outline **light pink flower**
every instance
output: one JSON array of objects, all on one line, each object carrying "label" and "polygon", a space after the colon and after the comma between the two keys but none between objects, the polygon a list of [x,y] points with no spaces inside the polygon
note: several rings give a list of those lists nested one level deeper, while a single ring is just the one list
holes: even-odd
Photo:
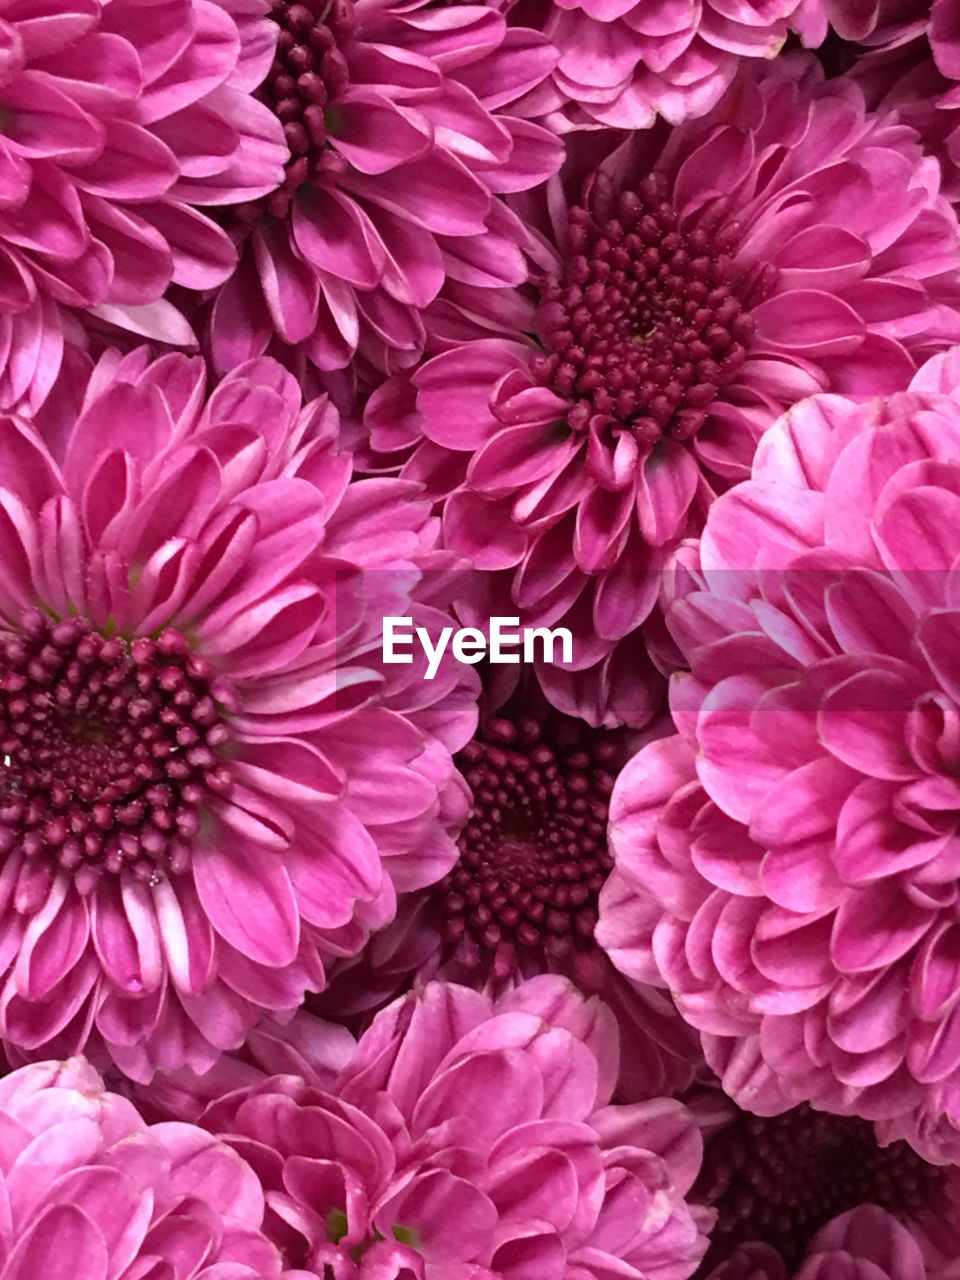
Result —
[{"label": "light pink flower", "polygon": [[264,1194],[253,1170],[230,1148],[199,1128],[178,1122],[147,1126],[128,1100],[106,1090],[96,1072],[80,1059],[27,1066],[0,1080],[0,1115],[5,1136],[1,1180],[4,1209],[0,1229],[0,1275],[3,1280],[137,1280],[160,1276],[194,1280],[282,1280],[281,1257],[260,1231],[265,1209]]},{"label": "light pink flower", "polygon": [[562,150],[551,132],[514,111],[512,103],[542,80],[555,64],[556,52],[540,32],[507,27],[504,17],[481,5],[428,6],[424,0],[386,4],[376,0],[276,0],[270,15],[281,27],[277,58],[259,92],[282,121],[291,156],[281,190],[238,211],[231,227],[242,248],[239,270],[213,303],[212,328],[213,359],[221,371],[266,350],[273,340],[295,347],[321,370],[340,370],[356,359],[388,372],[415,362],[426,340],[420,311],[434,300],[446,278],[483,288],[518,284],[526,278],[525,229],[498,197],[534,186],[558,169]]},{"label": "light pink flower", "polygon": [[[865,114],[860,90],[843,81],[824,82],[813,58],[802,55],[748,71],[706,120],[631,136],[601,161],[592,137],[573,150],[565,174],[548,184],[543,199],[517,200],[541,238],[543,269],[528,321],[503,311],[506,333],[469,341],[444,336],[445,351],[375,392],[365,414],[372,450],[427,486],[442,505],[445,540],[479,570],[462,616],[478,626],[492,615],[520,615],[526,625],[566,626],[573,632],[573,661],[537,667],[545,691],[558,707],[598,725],[642,724],[647,713],[640,627],[657,602],[663,565],[680,537],[699,528],[714,494],[747,475],[758,437],[783,409],[813,392],[885,393],[906,386],[919,361],[960,337],[960,251],[955,214],[939,195],[937,162],[921,157],[914,135],[892,116]],[[472,298],[464,290],[445,299],[444,335],[452,335],[456,308],[473,323]]]},{"label": "light pink flower", "polygon": [[11,0],[0,13],[0,383],[0,407],[36,407],[48,393],[60,367],[65,337],[81,340],[77,317],[83,313],[151,338],[181,344],[194,343],[190,326],[164,295],[172,284],[191,290],[209,290],[229,278],[237,257],[228,235],[200,208],[253,200],[280,185],[287,151],[278,121],[250,95],[270,65],[276,33],[267,23],[251,26],[243,0],[164,0],[160,4],[126,0],[74,0],[52,7],[43,0]]},{"label": "light pink flower", "polygon": [[420,665],[381,667],[381,615],[409,613],[429,629],[447,618],[431,601],[440,598],[448,557],[433,550],[438,529],[413,485],[392,479],[351,483],[351,457],[337,448],[337,413],[322,399],[303,407],[295,380],[269,359],[240,366],[207,397],[201,361],[173,354],[152,363],[140,352],[103,359],[92,375],[83,412],[46,443],[25,420],[6,419],[0,432],[0,819],[4,859],[0,884],[0,1035],[13,1053],[75,1052],[89,1040],[135,1079],[185,1063],[204,1071],[224,1049],[237,1047],[261,1010],[293,1011],[307,989],[322,989],[328,958],[350,954],[394,913],[396,894],[440,879],[456,858],[453,836],[463,818],[462,785],[450,757],[474,731],[474,672],[452,662],[430,683]]},{"label": "light pink flower", "polygon": [[708,113],[728,88],[742,59],[773,59],[792,30],[799,32],[807,46],[820,45],[831,25],[843,38],[860,39],[868,35],[876,19],[878,0],[553,0],[545,8],[534,0],[506,0],[513,20],[540,25],[559,50],[559,59],[549,83],[532,96],[557,131],[604,127],[642,129],[652,126],[658,115],[673,125]]},{"label": "light pink flower", "polygon": [[269,1207],[265,1229],[291,1264],[337,1280],[551,1280],[682,1280],[692,1274],[707,1244],[701,1230],[712,1220],[708,1210],[689,1210],[683,1199],[698,1170],[702,1148],[699,1129],[682,1104],[666,1099],[628,1107],[608,1106],[617,1066],[616,1032],[610,1014],[596,1001],[585,1002],[563,979],[541,976],[496,1002],[465,988],[435,982],[388,1007],[364,1034],[352,1062],[328,1089],[292,1076],[273,1077],[224,1097],[206,1112],[202,1122],[248,1158],[261,1176]]},{"label": "light pink flower", "polygon": [[620,775],[610,811],[618,898],[602,906],[598,937],[620,968],[641,981],[660,973],[687,1019],[703,1032],[708,1059],[744,1107],[771,1113],[800,1098],[828,1110],[891,1121],[897,1137],[923,1127],[929,1152],[942,1110],[952,1124],[960,1070],[959,927],[956,922],[958,831],[958,707],[956,573],[960,528],[953,509],[960,503],[960,352],[931,360],[904,394],[857,404],[839,397],[817,397],[794,408],[763,438],[751,478],[720,499],[711,512],[700,546],[700,582],[669,609],[668,624],[693,673],[674,677],[670,702],[680,735],[648,746]]}]

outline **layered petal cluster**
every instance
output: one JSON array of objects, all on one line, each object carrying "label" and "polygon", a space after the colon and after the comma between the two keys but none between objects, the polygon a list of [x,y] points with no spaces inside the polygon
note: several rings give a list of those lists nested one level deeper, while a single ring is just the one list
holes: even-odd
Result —
[{"label": "layered petal cluster", "polygon": [[339,1280],[604,1280],[614,1274],[626,1280],[681,1280],[692,1275],[707,1245],[701,1229],[712,1218],[708,1210],[689,1210],[683,1199],[699,1168],[702,1145],[698,1126],[683,1105],[668,1099],[627,1107],[607,1105],[617,1067],[616,1027],[603,1005],[585,1001],[562,979],[542,976],[496,1002],[466,988],[434,982],[384,1009],[361,1039],[351,1063],[327,1090],[296,1076],[277,1076],[235,1092],[210,1106],[202,1122],[252,1161],[268,1194],[267,1234],[281,1247],[288,1264]]},{"label": "layered petal cluster", "polygon": [[0,431],[0,889],[0,1033],[10,1053],[104,1051],[134,1079],[184,1064],[203,1071],[227,1048],[237,1047],[262,1010],[293,1012],[307,989],[322,989],[329,957],[350,954],[393,915],[396,895],[439,879],[455,860],[463,787],[451,758],[474,730],[476,697],[470,669],[453,663],[428,682],[421,666],[381,666],[381,616],[408,613],[430,631],[447,621],[438,605],[448,557],[433,550],[438,531],[414,485],[393,479],[351,483],[351,457],[337,447],[338,415],[323,399],[303,406],[294,378],[268,358],[240,366],[208,396],[202,362],[175,353],[152,362],[142,350],[103,358],[92,374],[82,412],[46,441],[24,419],[8,418]]},{"label": "layered petal cluster", "polygon": [[849,72],[863,87],[872,105],[893,106],[921,137],[926,150],[937,157],[943,172],[943,193],[956,203],[960,195],[960,13],[956,0],[881,0],[878,25],[866,41],[867,52],[858,51]]},{"label": "layered petal cluster", "polygon": [[0,1275],[5,1280],[33,1280],[37,1277],[81,1277],[85,1280],[129,1280],[165,1276],[188,1280],[282,1280],[281,1255],[259,1230],[265,1211],[264,1193],[253,1170],[231,1149],[201,1129],[180,1122],[147,1126],[127,1100],[106,1090],[98,1074],[80,1059],[27,1066],[0,1080],[0,1110],[5,1140],[0,1175],[5,1210],[0,1228]]},{"label": "layered petal cluster", "polygon": [[[960,280],[956,216],[938,192],[938,164],[922,156],[915,135],[892,115],[870,115],[856,86],[837,80],[824,83],[814,59],[804,54],[746,72],[710,116],[672,130],[632,134],[595,167],[591,144],[573,151],[563,175],[547,185],[544,199],[517,201],[541,236],[542,267],[532,319],[516,308],[501,309],[501,335],[454,341],[412,374],[391,379],[370,399],[366,416],[373,451],[403,463],[405,477],[424,481],[443,506],[444,539],[480,571],[463,616],[479,625],[489,617],[519,615],[528,626],[566,626],[573,633],[573,661],[541,665],[539,677],[554,704],[595,724],[642,723],[649,712],[641,673],[647,660],[638,629],[656,605],[664,561],[680,536],[698,529],[714,494],[747,475],[759,434],[787,407],[814,392],[885,393],[904,387],[921,361],[960,336]],[[453,312],[475,313],[464,293],[446,299],[445,334],[451,331]]]},{"label": "layered petal cluster", "polygon": [[[486,695],[477,734],[455,759],[469,790],[469,817],[457,839],[458,862],[441,881],[399,901],[396,920],[375,935],[359,956],[345,959],[331,972],[329,989],[309,1001],[312,1010],[338,1018],[365,1016],[412,985],[420,985],[438,976],[497,996],[529,977],[549,972],[565,975],[585,994],[599,996],[617,1017],[622,1051],[617,1096],[632,1101],[669,1094],[679,1097],[705,1069],[698,1038],[662,991],[631,982],[614,968],[594,939],[598,896],[613,863],[605,842],[609,798],[617,772],[647,735],[596,730],[551,709],[526,671],[506,703],[492,707]],[[648,736],[661,736],[673,728],[667,723],[657,725]]]},{"label": "layered petal cluster", "polygon": [[482,5],[383,4],[378,0],[276,0],[270,12],[280,29],[277,57],[259,93],[281,120],[291,155],[282,188],[267,199],[237,210],[233,230],[242,250],[239,271],[214,300],[211,349],[220,371],[266,351],[273,339],[296,349],[321,370],[340,370],[354,360],[387,372],[409,365],[420,356],[426,339],[420,310],[432,302],[447,279],[482,289],[515,285],[526,279],[525,228],[499,197],[535,186],[559,167],[562,152],[556,137],[513,105],[550,73],[557,55],[545,35],[523,27],[508,28],[503,16]]},{"label": "layered petal cluster", "polygon": [[244,4],[225,0],[75,0],[52,6],[43,0],[10,0],[0,14],[0,407],[36,407],[50,390],[60,366],[65,336],[83,342],[73,311],[170,343],[193,344],[190,326],[164,295],[171,285],[205,291],[226,281],[237,257],[231,239],[203,208],[256,199],[281,184],[287,150],[279,123],[251,94],[273,59],[274,27],[251,19]]},{"label": "layered petal cluster", "polygon": [[847,1280],[850,1276],[865,1278],[952,1276],[960,1247],[960,1171],[927,1163],[902,1140],[880,1146],[883,1138],[867,1120],[834,1116],[802,1106],[775,1118],[761,1118],[738,1110],[726,1100],[702,1096],[693,1104],[702,1121],[706,1118],[704,1163],[688,1199],[710,1207],[717,1216],[697,1280],[785,1280],[789,1277]]},{"label": "layered petal cluster", "polygon": [[598,937],[626,973],[668,983],[687,1019],[703,1031],[708,1058],[747,1109],[773,1112],[803,1097],[823,1109],[889,1121],[898,1136],[923,1128],[922,1150],[931,1152],[942,1112],[952,1130],[960,1059],[957,912],[960,800],[956,727],[960,720],[956,568],[960,545],[960,410],[957,354],[931,360],[905,394],[857,403],[838,397],[816,397],[787,413],[759,445],[752,478],[719,499],[712,510],[699,548],[700,580],[671,607],[667,621],[693,672],[673,678],[671,704],[679,735],[644,748],[620,776],[611,805],[611,835],[618,877],[602,910]]},{"label": "layered petal cluster", "polygon": [[793,1268],[788,1267],[776,1251],[763,1244],[745,1245],[729,1259],[708,1273],[704,1280],[948,1280],[952,1270],[927,1268],[919,1245],[909,1230],[891,1215],[878,1207],[867,1205],[840,1216],[821,1229],[811,1242],[806,1256]]},{"label": "layered petal cluster", "polygon": [[[648,129],[659,115],[673,125],[708,113],[729,86],[742,59],[772,59],[782,47],[790,30],[799,31],[807,45],[820,45],[830,25],[845,39],[861,39],[870,33],[877,16],[877,0],[709,0],[671,0],[666,4],[649,0],[558,0],[548,5],[543,29],[558,48],[559,59],[548,86],[536,98],[558,131],[582,128]],[[509,8],[517,20],[533,22],[543,9],[529,0],[519,0]]]}]

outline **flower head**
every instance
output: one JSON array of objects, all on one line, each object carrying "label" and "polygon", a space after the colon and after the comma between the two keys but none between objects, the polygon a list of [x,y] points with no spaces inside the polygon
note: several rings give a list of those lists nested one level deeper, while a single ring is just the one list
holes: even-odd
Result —
[{"label": "flower head", "polygon": [[97,1073],[81,1060],[42,1063],[20,1069],[0,1080],[0,1113],[6,1138],[1,1183],[6,1209],[0,1240],[3,1280],[26,1280],[30,1277],[79,1276],[86,1280],[131,1280],[135,1277],[167,1275],[193,1280],[282,1280],[280,1252],[261,1234],[265,1198],[256,1174],[234,1151],[204,1131],[187,1124],[166,1123],[148,1127],[127,1100],[106,1090]]},{"label": "flower head", "polygon": [[278,121],[250,95],[273,57],[274,28],[249,22],[245,7],[222,0],[109,0],[76,0],[53,9],[41,0],[12,0],[0,18],[0,407],[36,407],[50,390],[60,367],[65,336],[83,340],[73,313],[83,313],[158,340],[190,345],[195,340],[187,323],[163,295],[173,283],[189,290],[208,290],[226,281],[237,260],[230,238],[202,207],[255,200],[281,183],[287,151]]},{"label": "flower head", "polygon": [[630,1107],[608,1106],[617,1058],[615,1027],[603,1005],[585,1001],[560,978],[535,978],[496,1002],[465,988],[435,982],[384,1009],[361,1039],[352,1063],[325,1089],[296,1077],[273,1077],[239,1090],[210,1106],[202,1123],[236,1147],[259,1170],[270,1203],[267,1230],[292,1265],[341,1280],[517,1280],[527,1275],[543,1280],[599,1280],[613,1273],[682,1280],[692,1274],[707,1244],[701,1232],[711,1215],[689,1209],[682,1199],[700,1166],[700,1131],[683,1105],[666,1099]]},{"label": "flower head", "polygon": [[[607,127],[641,129],[651,126],[659,114],[672,125],[708,113],[728,88],[742,60],[775,57],[792,29],[800,33],[807,46],[820,45],[830,25],[846,39],[866,37],[876,19],[877,0],[746,0],[733,4],[720,0],[651,4],[643,0],[559,0],[547,6],[544,30],[559,50],[559,60],[548,85],[535,96],[557,130]],[[534,22],[533,15],[544,11],[530,0],[520,0],[508,6],[516,20]]]},{"label": "flower head", "polygon": [[951,1115],[960,1069],[956,964],[960,943],[955,911],[960,795],[955,727],[960,719],[960,686],[956,677],[956,585],[960,367],[956,353],[930,361],[903,395],[857,403],[838,397],[815,397],[792,410],[763,438],[751,479],[717,500],[699,547],[700,577],[669,611],[668,623],[693,672],[674,679],[670,700],[679,735],[644,748],[620,776],[610,810],[618,892],[597,933],[616,963],[636,978],[668,982],[685,1017],[704,1032],[708,1058],[748,1110],[774,1111],[803,1098],[824,1109],[888,1121],[906,1136],[920,1125],[934,1146],[939,1114]]},{"label": "flower head", "polygon": [[573,633],[573,661],[539,668],[540,681],[555,704],[596,724],[641,723],[646,714],[639,628],[657,603],[663,564],[679,537],[698,528],[714,494],[747,475],[758,437],[785,407],[818,390],[883,393],[906,386],[919,361],[960,335],[960,247],[954,213],[937,193],[938,169],[896,117],[868,115],[858,89],[844,82],[823,83],[813,60],[803,55],[758,70],[748,69],[710,117],[669,131],[634,134],[593,167],[592,143],[573,151],[565,174],[548,185],[546,199],[521,202],[541,237],[543,262],[530,338],[522,321],[508,335],[457,342],[419,367],[406,390],[396,378],[372,396],[366,416],[373,448],[403,461],[405,476],[423,480],[443,505],[444,539],[482,572],[464,617],[520,614],[527,625],[567,626]]},{"label": "flower head", "polygon": [[429,8],[425,2],[384,4],[376,0],[276,0],[269,12],[280,29],[277,56],[259,92],[282,125],[291,156],[280,190],[237,211],[230,227],[242,250],[239,270],[213,304],[212,355],[221,370],[265,350],[272,341],[296,347],[321,370],[341,370],[356,358],[388,372],[416,361],[426,340],[420,311],[435,298],[447,277],[477,287],[513,286],[526,278],[524,227],[499,199],[499,193],[527,190],[557,170],[560,146],[547,129],[514,113],[511,104],[548,75],[557,55],[543,35],[520,27],[508,31],[504,17],[479,4]]},{"label": "flower head", "polygon": [[330,1017],[344,1017],[375,1008],[404,988],[440,976],[497,996],[531,976],[549,972],[563,974],[587,995],[599,995],[617,1017],[622,1048],[619,1096],[632,1101],[685,1090],[703,1063],[698,1041],[661,991],[636,984],[618,973],[594,941],[598,896],[612,866],[606,838],[608,805],[615,778],[639,735],[594,729],[549,707],[531,679],[523,678],[504,705],[483,712],[477,734],[456,758],[469,793],[469,815],[457,839],[458,862],[439,883],[401,899],[396,920],[373,936],[360,954],[335,966],[329,987],[310,1007]]},{"label": "flower head", "polygon": [[84,409],[50,448],[24,420],[8,419],[0,436],[0,818],[4,952],[0,996],[0,1033],[12,1053],[78,1050],[89,1040],[135,1078],[186,1063],[202,1071],[242,1038],[262,1009],[293,1011],[307,989],[323,988],[325,957],[349,954],[394,913],[395,894],[440,879],[456,857],[452,836],[462,818],[461,788],[451,760],[475,724],[471,672],[459,666],[426,683],[419,668],[380,667],[381,615],[409,611],[430,629],[446,618],[432,602],[446,557],[435,554],[436,526],[411,485],[395,480],[350,483],[350,457],[337,448],[338,416],[324,400],[303,407],[295,381],[269,359],[239,367],[207,398],[201,363],[174,354],[151,363],[141,351],[95,368]]},{"label": "flower head", "polygon": [[960,1175],[955,1169],[928,1165],[903,1141],[881,1146],[874,1126],[861,1119],[836,1117],[801,1106],[781,1116],[766,1119],[729,1108],[718,1124],[715,1115],[705,1139],[704,1162],[689,1199],[713,1208],[717,1216],[697,1280],[815,1280],[839,1280],[851,1274],[845,1255],[880,1269],[865,1272],[872,1280],[934,1276],[955,1259],[960,1243]]}]

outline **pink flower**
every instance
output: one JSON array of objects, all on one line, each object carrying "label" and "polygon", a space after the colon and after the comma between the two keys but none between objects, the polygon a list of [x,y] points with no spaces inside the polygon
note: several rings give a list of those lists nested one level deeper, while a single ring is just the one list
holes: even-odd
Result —
[{"label": "pink flower", "polygon": [[229,278],[237,258],[228,235],[197,206],[216,206],[257,198],[280,184],[287,153],[281,129],[269,111],[249,96],[271,62],[276,31],[265,23],[251,26],[243,3],[179,0],[140,4],[139,0],[78,0],[52,7],[42,0],[12,0],[0,16],[0,362],[0,407],[37,407],[49,391],[59,370],[65,337],[82,340],[75,312],[157,339],[185,345],[195,342],[189,326],[164,295],[172,283],[190,290],[208,290]]},{"label": "pink flower", "polygon": [[887,1212],[873,1205],[864,1205],[831,1221],[812,1238],[807,1251],[795,1269],[788,1269],[776,1251],[762,1244],[746,1244],[724,1263],[706,1273],[704,1280],[862,1280],[949,1280],[952,1270],[929,1270],[925,1264],[921,1249],[910,1231]]},{"label": "pink flower", "polygon": [[[573,661],[537,669],[546,693],[559,708],[599,725],[642,724],[648,712],[638,671],[646,658],[639,628],[657,603],[663,565],[680,537],[698,528],[714,494],[747,475],[758,437],[783,409],[813,392],[883,393],[906,386],[919,361],[960,336],[960,253],[955,215],[938,193],[937,163],[922,159],[912,133],[891,117],[866,115],[859,90],[843,81],[824,83],[812,58],[800,56],[747,72],[710,117],[673,130],[633,134],[581,181],[583,147],[573,148],[564,180],[548,183],[545,200],[517,201],[541,235],[543,267],[534,309],[501,336],[449,342],[406,381],[393,378],[372,397],[366,412],[371,448],[426,485],[443,505],[444,540],[480,570],[462,616],[478,626],[492,615],[520,616],[527,626],[567,626],[573,634]],[[447,298],[443,332],[452,332],[451,297],[470,319],[472,300],[464,290]]]},{"label": "pink flower", "polygon": [[80,1059],[27,1066],[0,1080],[0,1111],[4,1134],[2,1185],[5,1209],[0,1230],[0,1274],[4,1280],[67,1280],[134,1280],[162,1275],[190,1280],[281,1280],[281,1255],[260,1231],[265,1208],[263,1191],[253,1169],[230,1148],[191,1124],[166,1123],[148,1127],[127,1100],[106,1090],[96,1072]]},{"label": "pink flower", "polygon": [[720,499],[711,511],[700,546],[700,582],[672,606],[667,622],[693,673],[675,677],[670,700],[679,735],[646,747],[620,775],[610,810],[617,900],[602,904],[598,938],[618,966],[638,980],[668,983],[684,1016],[703,1033],[707,1056],[731,1094],[750,1110],[773,1112],[800,1098],[831,1111],[892,1122],[897,1137],[923,1127],[929,1153],[940,1114],[955,1107],[960,1070],[959,931],[956,916],[959,799],[955,726],[960,722],[955,567],[960,541],[954,510],[960,490],[960,351],[930,361],[903,395],[857,403],[838,397],[817,397],[794,408],[763,438],[751,478]]},{"label": "pink flower", "polygon": [[616,1033],[608,1011],[596,1002],[586,1002],[562,979],[542,976],[495,1002],[468,989],[435,982],[388,1007],[362,1037],[354,1059],[329,1089],[293,1076],[272,1077],[214,1102],[202,1122],[248,1158],[261,1176],[269,1206],[265,1229],[291,1264],[339,1280],[606,1280],[610,1276],[681,1280],[693,1273],[706,1245],[702,1230],[712,1218],[708,1211],[688,1209],[683,1199],[700,1166],[700,1130],[682,1104],[666,1099],[629,1107],[607,1105],[617,1068]]},{"label": "pink flower", "polygon": [[504,705],[485,710],[478,733],[456,758],[469,791],[469,817],[457,840],[458,864],[437,884],[401,899],[396,920],[373,936],[361,954],[337,965],[328,988],[310,1007],[327,1016],[341,1018],[374,1009],[400,991],[440,976],[497,996],[528,977],[547,972],[563,974],[586,994],[600,996],[617,1017],[622,1047],[619,1096],[631,1101],[684,1091],[703,1063],[697,1038],[661,991],[635,984],[618,973],[594,941],[598,894],[613,864],[605,843],[608,802],[616,774],[641,736],[595,730],[548,707],[532,681],[523,680]]},{"label": "pink flower", "polygon": [[[852,1276],[872,1280],[922,1280],[926,1276],[948,1276],[960,1249],[960,1170],[926,1164],[904,1141],[879,1146],[875,1126],[861,1119],[835,1117],[803,1106],[775,1118],[762,1118],[741,1112],[728,1103],[718,1116],[716,1103],[708,1115],[703,1166],[688,1196],[692,1202],[711,1207],[717,1215],[707,1254],[697,1275],[712,1280],[848,1280]],[[847,1256],[865,1265],[851,1271]]]},{"label": "pink flower", "polygon": [[876,19],[878,0],[712,0],[555,0],[544,9],[534,0],[507,3],[514,19],[538,26],[537,17],[560,54],[549,85],[533,96],[557,130],[605,127],[647,129],[659,114],[672,125],[710,112],[731,83],[742,59],[770,59],[778,53],[791,29],[799,31],[808,47],[821,44],[830,24],[846,39],[864,38]]},{"label": "pink flower", "polygon": [[512,104],[551,72],[557,53],[541,33],[523,28],[508,29],[503,17],[480,4],[431,8],[422,0],[390,4],[374,0],[276,0],[270,14],[281,27],[277,57],[259,93],[282,121],[291,156],[281,191],[238,212],[234,234],[242,243],[240,268],[213,305],[212,352],[220,370],[265,351],[273,339],[298,347],[320,370],[340,370],[356,358],[388,372],[416,361],[426,341],[420,311],[435,298],[446,278],[485,288],[518,284],[526,278],[525,229],[499,198],[500,193],[527,190],[557,170],[562,152],[552,133],[515,112]]},{"label": "pink flower", "polygon": [[447,619],[438,607],[448,557],[433,552],[437,528],[410,483],[388,479],[350,484],[351,456],[337,450],[338,416],[322,399],[304,407],[293,378],[269,359],[240,366],[207,398],[201,362],[172,354],[152,363],[142,351],[103,359],[92,375],[84,409],[49,446],[27,422],[10,417],[0,431],[0,832],[2,836],[0,1034],[12,1053],[76,1052],[88,1041],[137,1080],[185,1063],[205,1071],[224,1049],[237,1047],[262,1010],[293,1011],[307,989],[322,989],[328,958],[350,954],[394,913],[396,896],[442,878],[455,859],[463,789],[450,757],[474,731],[475,693],[470,669],[452,663],[429,683],[418,665],[381,667],[381,615],[409,613],[431,629]]},{"label": "pink flower", "polygon": [[881,0],[878,25],[866,42],[868,50],[855,57],[849,73],[862,85],[872,106],[894,107],[921,137],[926,151],[936,156],[943,171],[942,192],[955,202],[960,200],[960,20],[960,4],[954,0]]}]

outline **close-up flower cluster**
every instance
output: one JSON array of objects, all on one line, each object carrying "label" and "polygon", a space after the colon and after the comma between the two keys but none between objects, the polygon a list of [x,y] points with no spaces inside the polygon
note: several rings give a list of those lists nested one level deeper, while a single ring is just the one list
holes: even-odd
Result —
[{"label": "close-up flower cluster", "polygon": [[960,1280],[960,0],[0,0],[0,1280]]}]

